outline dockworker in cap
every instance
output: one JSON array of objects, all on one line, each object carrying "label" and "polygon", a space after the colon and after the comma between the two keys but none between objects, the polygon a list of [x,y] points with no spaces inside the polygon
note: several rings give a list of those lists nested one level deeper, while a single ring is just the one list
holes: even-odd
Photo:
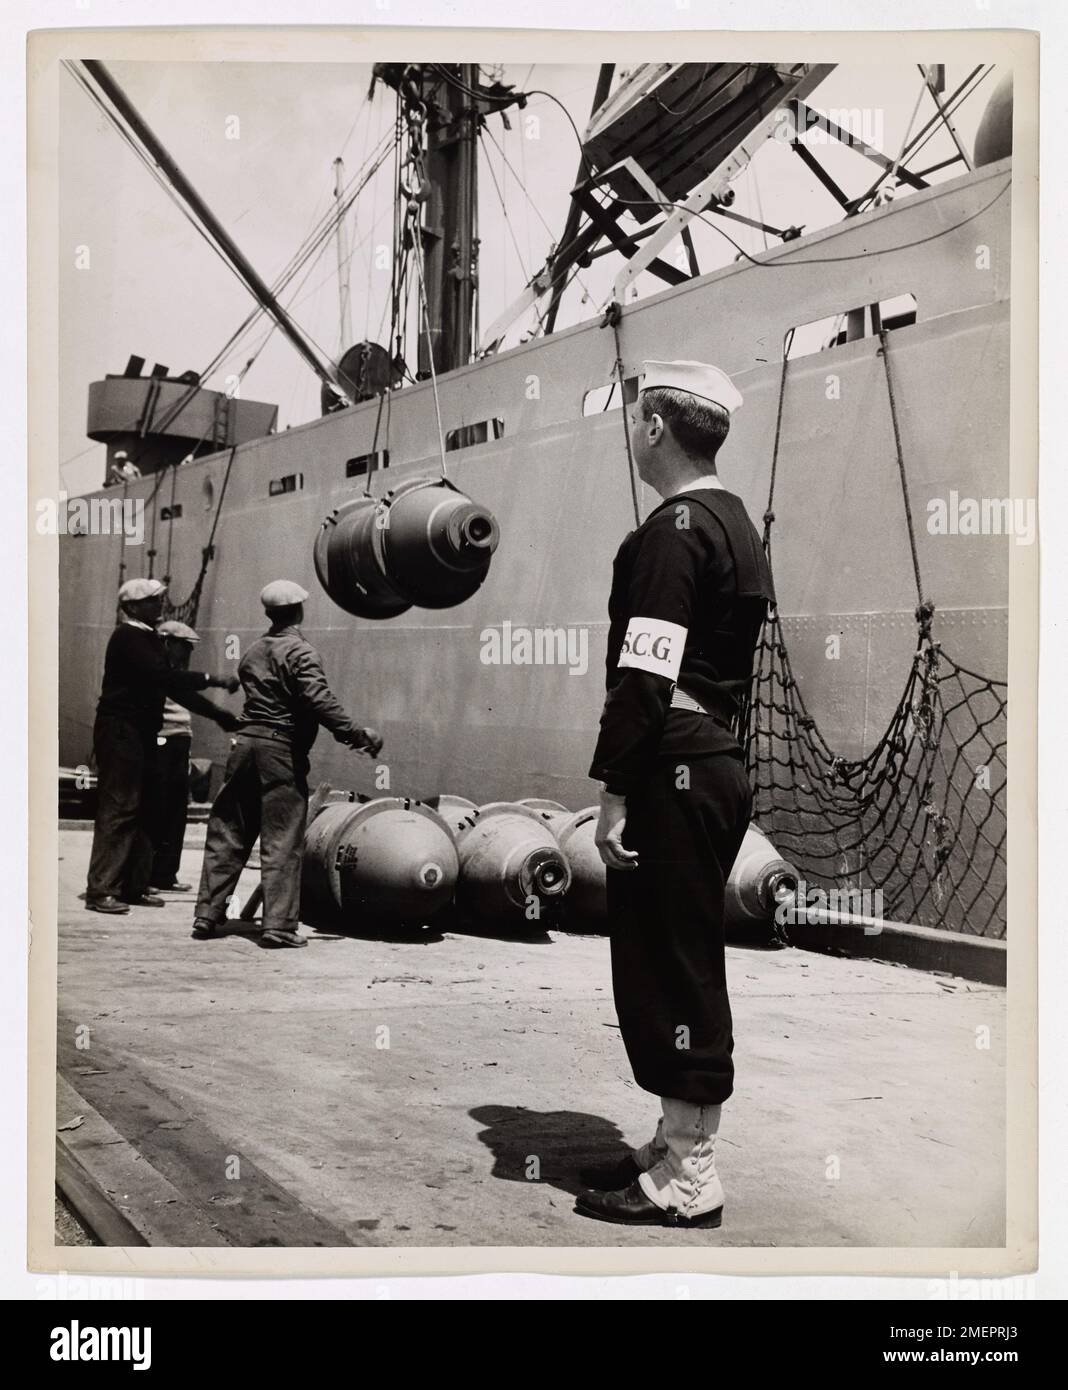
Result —
[{"label": "dockworker in cap", "polygon": [[577,1200],[577,1211],[600,1220],[634,1225],[719,1226],[724,1194],[714,1161],[721,1109],[733,1089],[732,1022],[725,969],[724,887],[749,822],[753,798],[734,725],[751,678],[755,646],[774,591],[762,544],[741,500],[717,477],[716,458],[742,397],[723,370],[697,361],[647,361],[629,417],[630,446],[637,473],[662,499],[645,521],[624,539],[616,557],[609,603],[607,694],[589,776],[602,782],[597,842],[606,872],[613,990],[622,1038],[637,1085],[660,1098],[661,1114],[652,1139],[613,1165],[580,1174],[590,1191]]},{"label": "dockworker in cap", "polygon": [[167,586],[157,579],[137,578],[122,584],[118,596],[122,620],[111,635],[106,649],[102,691],[98,702],[93,737],[98,799],[85,901],[88,910],[115,914],[128,912],[131,905],[162,907],[165,900],[149,892],[152,849],[149,827],[149,796],[166,696],[183,703],[209,685],[236,691],[238,683],[235,677],[173,668],[157,629]]},{"label": "dockworker in cap", "polygon": [[[184,706],[168,696],[164,703],[162,722],[156,738],[156,753],[149,797],[150,835],[154,849],[148,894],[190,891],[192,885],[178,881],[188,815],[192,737],[192,713],[207,718],[227,732],[234,732],[239,726],[239,719],[229,711],[194,693],[187,693]],[[171,666],[178,671],[188,670],[194,649],[201,639],[193,627],[176,620],[168,620],[158,624],[157,635],[163,640]]]},{"label": "dockworker in cap", "polygon": [[307,591],[292,581],[278,580],[268,584],[259,595],[269,621],[269,631],[252,644],[239,662],[238,675],[245,695],[240,731],[232,740],[223,784],[210,811],[193,935],[197,940],[212,937],[227,915],[227,908],[255,841],[260,838],[261,881],[264,899],[262,944],[266,947],[299,947],[307,943],[299,933],[301,863],[307,810],[309,753],[322,724],[338,741],[373,757],[383,746],[378,732],[351,719],[328,686],[319,655],[300,631]]}]

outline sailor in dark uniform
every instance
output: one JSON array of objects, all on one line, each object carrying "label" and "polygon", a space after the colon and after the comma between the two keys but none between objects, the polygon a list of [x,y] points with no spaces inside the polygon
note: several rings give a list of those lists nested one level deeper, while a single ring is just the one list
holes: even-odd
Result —
[{"label": "sailor in dark uniform", "polygon": [[359,726],[351,719],[329,689],[318,654],[299,631],[307,591],[291,581],[279,580],[268,584],[259,596],[272,626],[252,645],[239,663],[238,674],[246,698],[239,732],[232,740],[223,784],[210,813],[193,935],[200,940],[212,936],[221,922],[257,837],[261,838],[261,877],[264,900],[262,945],[269,947],[306,945],[298,931],[302,856],[308,797],[309,753],[321,724],[330,730],[337,741],[375,757],[383,742],[374,729]]},{"label": "sailor in dark uniform", "polygon": [[721,485],[713,462],[742,398],[724,372],[696,362],[647,362],[631,417],[631,446],[638,473],[664,500],[624,541],[616,557],[609,607],[607,696],[590,776],[603,782],[597,842],[607,873],[613,990],[623,1041],[638,1085],[660,1097],[663,1112],[654,1139],[612,1168],[588,1170],[581,1176],[595,1190],[578,1199],[577,1210],[598,1219],[631,1224],[719,1226],[724,1196],[713,1158],[721,1108],[733,1090],[732,1023],[725,970],[723,891],[750,819],[752,800],[742,750],[730,726],[751,678],[755,645],[774,590],[762,546],[741,500]]},{"label": "sailor in dark uniform", "polygon": [[112,914],[129,912],[129,905],[163,907],[164,899],[147,892],[152,864],[150,794],[154,775],[157,739],[167,696],[184,704],[209,685],[236,691],[238,682],[232,676],[215,677],[203,672],[173,669],[157,631],[166,586],[158,579],[138,578],[125,582],[118,592],[122,620],[109,639],[105,659],[103,682],[94,725],[93,742],[98,780],[98,801],[85,900],[86,909]]}]

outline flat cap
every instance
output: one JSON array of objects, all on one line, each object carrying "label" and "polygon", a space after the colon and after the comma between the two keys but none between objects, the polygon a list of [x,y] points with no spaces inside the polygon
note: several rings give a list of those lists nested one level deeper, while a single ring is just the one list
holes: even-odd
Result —
[{"label": "flat cap", "polygon": [[266,610],[290,606],[302,603],[308,598],[308,592],[295,582],[287,580],[276,580],[266,585],[260,595],[260,601]]},{"label": "flat cap", "polygon": [[136,578],[126,581],[120,588],[118,594],[118,600],[120,604],[142,600],[158,596],[166,592],[167,585],[157,579],[141,578]]},{"label": "flat cap", "polygon": [[176,620],[167,620],[159,625],[156,629],[157,634],[164,636],[183,640],[191,644],[196,644],[200,640],[198,634],[189,626]]},{"label": "flat cap", "polygon": [[717,405],[732,414],[743,402],[743,397],[725,373],[715,366],[695,361],[650,361],[643,362],[643,371],[638,390],[667,389],[686,392]]}]

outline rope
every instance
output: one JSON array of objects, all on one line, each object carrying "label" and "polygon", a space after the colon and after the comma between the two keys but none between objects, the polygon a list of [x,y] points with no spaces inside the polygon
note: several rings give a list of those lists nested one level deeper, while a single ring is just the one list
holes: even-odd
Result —
[{"label": "rope", "polygon": [[[369,163],[367,158],[346,184],[340,207],[330,209],[316,221],[271,286],[271,292],[277,297],[289,286],[303,267],[310,261],[308,273],[297,287],[298,292],[326,249],[337,224],[350,210],[368,183],[383,165],[395,146],[389,132],[378,141]],[[258,304],[250,312],[199,376],[154,425],[156,431],[163,431],[216,370],[222,361],[266,311]],[[117,131],[204,239],[219,250],[177,197],[174,191],[111,111],[101,101],[94,90],[71,63],[65,61],[64,66]],[[253,353],[241,374],[241,379],[259,355],[277,327],[277,321],[273,323],[264,341]],[[95,446],[90,445],[59,465],[64,468]],[[137,426],[137,420],[130,422],[130,430]]]},{"label": "rope", "polygon": [[[372,442],[371,456],[365,484],[365,495],[372,498],[371,485],[377,462],[379,430],[384,407],[387,397],[391,397],[391,392],[388,388],[379,394],[379,402],[376,417],[374,434]],[[386,441],[384,447],[388,447],[388,415]]]},{"label": "rope", "polygon": [[[118,581],[116,587],[116,592],[122,587],[125,577],[126,563],[125,559],[126,539],[126,530],[124,526],[120,530],[120,554],[118,572]],[[126,504],[128,496],[128,481],[124,478],[122,482],[122,511],[124,518],[126,514]]]},{"label": "rope", "polygon": [[[524,181],[518,173],[490,128],[487,126],[479,133],[491,141],[497,149],[506,168],[513,174],[531,209],[541,222],[550,237],[550,248],[554,244],[556,233],[546,220],[537,203],[527,189]],[[576,261],[571,270],[569,281],[576,278],[587,299],[592,301],[593,293],[581,274],[581,268]],[[554,254],[558,256],[561,248],[557,248]],[[546,262],[547,268],[553,255]]]},{"label": "rope", "polygon": [[214,541],[226,494],[231,472],[238,445],[234,444],[231,448],[207,543],[202,552],[202,560],[199,572],[188,597],[183,601],[176,603],[171,601],[168,594],[164,601],[164,613],[167,618],[184,622],[195,629],[202,588],[208,567],[214,554]]},{"label": "rope", "polygon": [[158,474],[149,499],[152,509],[150,544],[147,554],[148,564],[148,577],[153,579],[155,559],[157,553],[156,544],[159,510],[159,496],[163,479],[168,471],[165,467]]},{"label": "rope", "polygon": [[[126,532],[123,528],[120,550],[120,559],[117,590],[124,582],[127,565],[125,560],[126,540]],[[166,470],[161,470],[155,477],[154,485],[146,500],[146,504],[150,505],[154,504],[159,492]],[[124,477],[122,481],[122,500],[121,504],[124,516],[127,501],[129,480]],[[149,578],[152,577],[154,549],[150,549],[148,553],[149,559]],[[155,533],[155,508],[153,514],[152,543],[154,547]],[[121,615],[121,609],[116,605],[116,622]]]},{"label": "rope", "polygon": [[169,515],[169,523],[167,547],[167,559],[164,578],[165,582],[169,585],[171,578],[171,565],[173,545],[175,497],[176,497],[177,464],[171,464],[171,487]]},{"label": "rope", "polygon": [[786,382],[790,349],[792,345],[794,331],[791,327],[784,343],[776,416],[767,505],[763,518],[763,542],[765,551],[770,555],[770,531],[775,518],[773,509],[774,495],[780,449]]},{"label": "rope", "polygon": [[428,355],[438,435],[441,472],[442,479],[447,481],[446,453],[433,349],[434,345],[430,334],[429,313],[425,291],[422,253],[418,243],[418,229],[416,229],[415,238],[413,243],[419,283],[419,295],[424,327],[428,349]]},{"label": "rope", "polygon": [[879,331],[880,347],[879,351],[884,363],[897,463],[901,484],[918,604],[922,608],[925,604],[912,509],[904,460],[888,343],[888,331],[882,326]]},{"label": "rope", "polygon": [[425,333],[438,436],[441,476],[443,481],[447,481],[446,449],[434,357],[434,345],[431,335],[428,303],[425,288],[424,268],[419,223],[420,195],[427,182],[423,162],[423,112],[417,107],[409,106],[406,113],[409,136],[409,158],[415,173],[415,189],[405,189],[407,200],[405,216],[407,227],[406,243],[410,242],[414,255],[417,271],[420,309]]},{"label": "rope", "polygon": [[[235,268],[215,239],[191,212],[183,200],[147,152],[73,62],[65,59],[63,65],[132,151],[186,219],[232,272],[236,273]],[[391,149],[389,138],[384,136],[376,153],[373,166],[361,180],[362,169],[357,171],[346,186],[342,196],[306,237],[271,290],[277,299],[277,283],[287,284],[312,255],[325,249],[336,227],[345,217],[368,182],[388,156]],[[331,357],[305,328],[305,334],[324,357]],[[248,327],[265,309],[259,305],[244,327]],[[358,179],[359,185],[353,190],[353,185]]]},{"label": "rope", "polygon": [[606,308],[602,326],[612,326],[616,351],[615,368],[621,392],[622,418],[628,464],[628,475],[636,526],[641,524],[641,515],[636,476],[636,470],[632,452],[624,391],[624,374],[619,327],[622,316],[622,306],[615,301]]},{"label": "rope", "polygon": [[[489,158],[488,152],[483,141],[482,147],[486,157],[486,167],[490,175],[501,209],[504,222],[509,233],[524,280],[524,284],[529,286],[533,282],[533,278],[528,271],[507,208],[505,199]],[[538,308],[537,299],[530,305],[537,320],[538,330],[542,329],[546,317]],[[502,183],[504,179],[503,170],[507,168],[503,161],[503,151],[497,146],[502,155]],[[486,132],[484,128],[479,133],[480,141]],[[522,192],[526,193],[525,189],[520,185]]]}]

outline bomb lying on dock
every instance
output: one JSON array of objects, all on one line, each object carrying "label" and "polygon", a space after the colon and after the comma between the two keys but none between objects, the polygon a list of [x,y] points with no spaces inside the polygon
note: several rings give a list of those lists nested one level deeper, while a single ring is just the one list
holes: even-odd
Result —
[{"label": "bomb lying on dock", "polygon": [[[308,920],[358,927],[368,920],[395,924],[424,922],[453,899],[467,916],[483,924],[540,920],[542,909],[566,905],[566,925],[601,931],[606,923],[606,871],[595,843],[598,807],[572,812],[555,801],[536,798],[477,806],[465,797],[443,794],[426,803],[403,798],[355,799],[351,793],[334,792],[308,826],[305,839],[302,909]],[[725,891],[726,931],[737,939],[766,938],[772,931],[776,906],[797,891],[797,875],[758,827],[750,825],[732,870]]]},{"label": "bomb lying on dock", "polygon": [[779,903],[794,896],[798,886],[797,870],[780,856],[766,835],[754,824],[750,824],[728,879],[725,895],[725,920],[728,937],[751,939],[755,936],[766,939],[773,927],[776,909]]},{"label": "bomb lying on dock", "polygon": [[552,906],[566,894],[571,884],[571,871],[552,831],[538,812],[518,803],[498,802],[472,810],[453,805],[443,808],[455,835],[460,867],[456,896],[457,906],[481,922],[522,919],[537,920],[541,908]]},{"label": "bomb lying on dock", "polygon": [[359,927],[364,920],[393,923],[422,923],[450,901],[456,884],[460,862],[448,824],[428,806],[402,798],[382,798],[363,802],[340,802],[324,806],[306,830],[302,884],[302,905],[310,921],[340,921],[343,925]]},{"label": "bomb lying on dock", "polygon": [[606,889],[606,869],[595,842],[599,808],[594,806],[573,813],[555,801],[531,798],[518,803],[538,813],[552,830],[571,870],[571,883],[566,904],[568,925],[602,929],[607,912]]}]

